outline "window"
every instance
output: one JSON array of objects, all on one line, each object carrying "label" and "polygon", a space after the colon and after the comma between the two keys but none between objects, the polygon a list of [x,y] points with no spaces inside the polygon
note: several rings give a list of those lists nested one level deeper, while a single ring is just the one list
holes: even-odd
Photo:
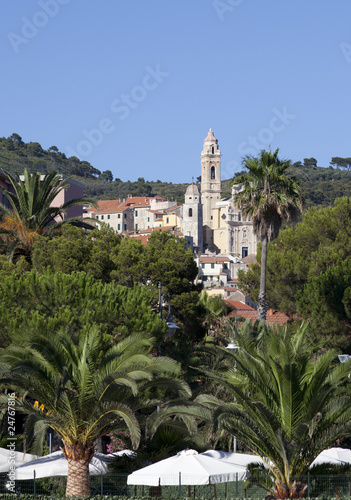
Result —
[{"label": "window", "polygon": [[99,217],[100,216],[96,215],[96,219],[99,219]]},{"label": "window", "polygon": [[150,217],[148,217],[147,220],[147,222],[150,222]]},{"label": "window", "polygon": [[118,217],[119,220],[121,218],[121,214],[119,213],[117,217]]},{"label": "window", "polygon": [[110,215],[107,215],[107,219],[110,219]]},{"label": "window", "polygon": [[242,258],[244,258],[248,256],[248,247],[242,247]]},{"label": "window", "polygon": [[224,263],[223,266],[224,269],[228,269],[228,264],[226,263]]},{"label": "window", "polygon": [[138,224],[135,224],[135,229],[137,232],[138,228]]},{"label": "window", "polygon": [[214,263],[211,263],[211,269],[214,269],[215,266]]},{"label": "window", "polygon": [[138,211],[136,209],[135,214],[136,218],[138,215]]},{"label": "window", "polygon": [[166,223],[169,223],[169,217],[166,218]]},{"label": "window", "polygon": [[215,179],[215,168],[213,165],[211,168],[211,179]]},{"label": "window", "polygon": [[212,146],[211,151],[213,155],[214,153],[214,146]]},{"label": "window", "polygon": [[101,215],[101,220],[105,219],[104,218],[104,215]]},{"label": "window", "polygon": [[205,268],[205,263],[201,263],[202,270],[203,269]]},{"label": "window", "polygon": [[119,223],[117,227],[118,231],[119,231],[121,227],[121,225]]},{"label": "window", "polygon": [[128,218],[127,217],[127,214],[124,214],[124,219]]},{"label": "window", "polygon": [[124,224],[124,229],[126,232],[127,228],[127,224]]},{"label": "window", "polygon": [[192,217],[193,213],[192,212],[192,208],[189,208],[188,216],[191,217]]}]

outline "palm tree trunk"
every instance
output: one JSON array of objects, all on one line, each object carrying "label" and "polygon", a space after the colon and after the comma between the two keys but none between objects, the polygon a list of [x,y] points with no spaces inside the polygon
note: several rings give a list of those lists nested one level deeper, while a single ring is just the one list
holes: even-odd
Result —
[{"label": "palm tree trunk", "polygon": [[266,321],[266,314],[268,309],[268,305],[266,299],[266,275],[267,255],[267,251],[268,239],[267,235],[263,235],[261,239],[262,248],[261,255],[260,280],[260,288],[258,300],[257,315],[257,320],[262,321]]},{"label": "palm tree trunk", "polygon": [[66,497],[73,497],[90,496],[90,487],[89,464],[93,456],[93,446],[85,446],[79,443],[77,445],[71,446],[66,443],[64,443],[63,453],[68,462],[68,472],[66,490]]}]

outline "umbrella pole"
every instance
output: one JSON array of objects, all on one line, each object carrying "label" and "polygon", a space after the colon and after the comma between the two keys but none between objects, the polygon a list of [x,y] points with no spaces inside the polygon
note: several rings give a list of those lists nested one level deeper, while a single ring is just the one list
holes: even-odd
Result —
[{"label": "umbrella pole", "polygon": [[191,498],[191,489],[189,484],[188,487],[188,497]]},{"label": "umbrella pole", "polygon": [[217,499],[216,486],[216,484],[213,484],[214,492],[214,498]]}]

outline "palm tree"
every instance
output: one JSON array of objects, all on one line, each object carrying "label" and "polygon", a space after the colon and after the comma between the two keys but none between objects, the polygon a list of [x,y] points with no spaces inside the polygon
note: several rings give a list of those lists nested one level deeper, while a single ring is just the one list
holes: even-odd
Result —
[{"label": "palm tree", "polygon": [[213,406],[215,427],[229,432],[266,462],[270,477],[274,477],[275,484],[272,491],[277,498],[296,498],[302,496],[307,486],[296,481],[299,475],[307,473],[309,467],[314,459],[322,450],[331,446],[339,439],[349,437],[351,432],[351,396],[348,375],[351,369],[351,362],[341,364],[336,362],[336,352],[332,350],[319,354],[317,350],[319,346],[313,345],[308,339],[306,324],[299,327],[294,333],[286,329],[271,329],[264,326],[252,329],[249,325],[245,326],[243,334],[237,337],[240,348],[234,355],[219,348],[220,356],[231,359],[231,368],[210,374],[207,370],[205,375],[232,393],[232,402],[222,404],[212,396],[200,395],[196,401],[208,408]]},{"label": "palm tree", "polygon": [[62,450],[68,462],[68,472],[66,496],[90,495],[89,464],[94,452],[94,443],[100,437],[115,430],[128,429],[133,447],[137,447],[140,439],[140,425],[137,418],[138,411],[150,413],[152,406],[163,405],[159,400],[150,401],[142,397],[146,390],[150,395],[153,385],[166,389],[169,385],[173,395],[177,393],[187,396],[191,393],[186,384],[174,378],[167,378],[179,372],[179,365],[173,360],[163,357],[153,357],[149,354],[153,341],[139,334],[132,335],[116,344],[105,353],[101,352],[101,335],[96,327],[92,327],[89,333],[81,338],[78,345],[74,344],[69,334],[63,331],[49,337],[41,334],[36,334],[26,340],[23,346],[14,346],[4,349],[0,354],[0,383],[22,392],[22,399],[18,399],[18,408],[28,415],[28,429],[32,428],[36,441],[42,441],[49,426],[62,438],[63,444]]},{"label": "palm tree", "polygon": [[228,312],[228,308],[225,302],[221,296],[217,295],[211,297],[204,289],[200,295],[199,300],[199,304],[203,307],[204,311],[204,322],[207,329],[208,336],[209,334],[210,336],[212,331],[214,336],[218,336],[224,327],[223,323],[222,318],[227,316]]},{"label": "palm tree", "polygon": [[8,236],[11,242],[10,246],[12,255],[16,259],[22,255],[30,261],[34,241],[38,235],[45,235],[56,230],[64,224],[74,224],[89,227],[79,219],[75,218],[63,220],[63,215],[69,208],[88,202],[92,204],[91,200],[81,199],[74,199],[65,203],[61,207],[53,206],[54,200],[60,192],[68,187],[67,180],[63,180],[55,171],[43,176],[39,173],[31,173],[25,168],[23,182],[19,175],[15,176],[5,170],[4,172],[11,185],[13,190],[1,189],[10,204],[10,208],[0,202],[0,214],[2,215],[0,223],[0,232]]},{"label": "palm tree", "polygon": [[267,244],[278,235],[282,222],[291,219],[297,212],[302,210],[302,200],[300,184],[296,178],[286,176],[286,172],[291,163],[285,160],[279,160],[277,148],[273,153],[269,148],[269,152],[262,150],[258,157],[246,156],[243,160],[243,165],[249,172],[234,179],[232,183],[243,184],[243,189],[235,195],[235,202],[241,207],[243,214],[252,218],[254,231],[262,244],[260,279],[260,287],[257,314],[257,320],[265,320],[268,308],[266,298],[266,278]]}]

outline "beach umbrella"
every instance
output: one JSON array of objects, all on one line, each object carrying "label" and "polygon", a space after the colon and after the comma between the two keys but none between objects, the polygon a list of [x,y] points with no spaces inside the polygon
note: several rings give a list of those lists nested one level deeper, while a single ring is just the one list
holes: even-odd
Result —
[{"label": "beach umbrella", "polygon": [[252,463],[256,463],[265,464],[261,457],[255,455],[240,453],[235,453],[227,452],[216,450],[207,450],[200,455],[202,455],[211,457],[221,461],[244,467]]},{"label": "beach umbrella", "polygon": [[169,485],[203,485],[219,483],[245,479],[247,472],[246,467],[229,463],[201,454],[194,450],[188,449],[180,452],[176,455],[160,461],[138,470],[129,475],[127,479],[127,484],[134,485],[146,485],[150,486]]},{"label": "beach umbrella", "polygon": [[[64,456],[62,451],[56,451],[56,452],[49,454],[22,465],[16,468],[16,480],[22,480],[33,479],[35,473],[36,478],[63,476],[67,476],[68,472],[68,463]],[[108,466],[112,458],[118,456],[125,454],[134,456],[134,452],[127,450],[123,450],[123,451],[111,454],[95,453],[89,465],[89,475],[98,475],[108,473]]]},{"label": "beach umbrella", "polygon": [[321,452],[312,463],[310,467],[317,465],[328,463],[338,465],[351,464],[351,450],[346,448],[334,447],[332,448],[326,449]]},{"label": "beach umbrella", "polygon": [[6,448],[0,448],[0,473],[6,472],[10,472],[10,467],[16,466],[16,467],[37,458],[38,456],[27,453],[22,453],[24,452],[10,450]]}]

